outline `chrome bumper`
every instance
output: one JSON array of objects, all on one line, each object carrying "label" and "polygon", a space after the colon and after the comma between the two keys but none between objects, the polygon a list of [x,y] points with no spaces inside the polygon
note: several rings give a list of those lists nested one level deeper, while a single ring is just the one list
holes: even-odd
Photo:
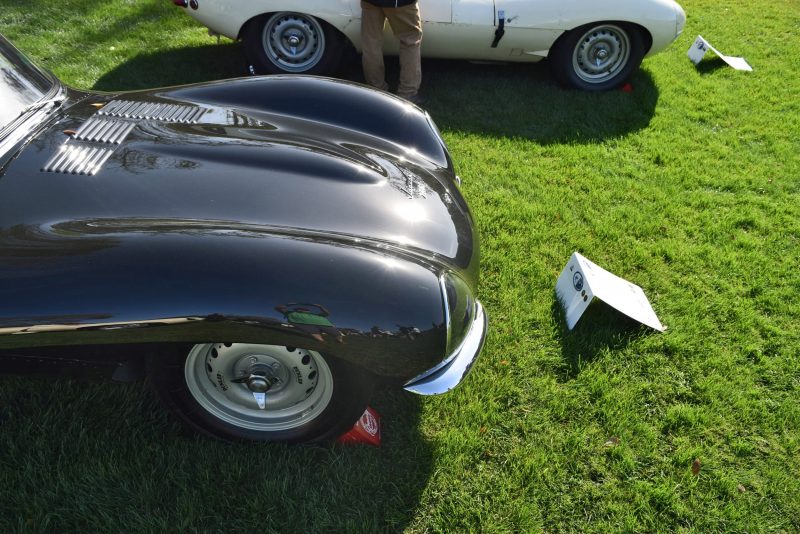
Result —
[{"label": "chrome bumper", "polygon": [[447,364],[439,368],[435,368],[413,379],[404,385],[404,389],[417,394],[426,395],[443,394],[455,388],[469,372],[484,344],[488,323],[488,319],[480,303],[476,301],[476,310],[474,319],[463,342],[450,358]]}]

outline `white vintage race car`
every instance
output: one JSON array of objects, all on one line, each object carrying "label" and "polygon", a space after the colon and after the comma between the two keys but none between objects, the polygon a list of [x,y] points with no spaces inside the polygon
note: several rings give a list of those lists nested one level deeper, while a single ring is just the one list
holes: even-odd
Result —
[{"label": "white vintage race car", "polygon": [[[549,58],[555,78],[562,83],[586,90],[605,90],[622,84],[639,65],[644,57],[663,50],[681,34],[686,18],[683,8],[671,0],[439,0],[419,0],[424,23],[423,56],[431,58],[532,62]],[[256,73],[293,73],[326,74],[337,66],[344,46],[349,42],[360,52],[360,0],[173,0],[214,33],[243,41],[252,70]],[[386,38],[386,53],[397,53],[396,39]]]}]

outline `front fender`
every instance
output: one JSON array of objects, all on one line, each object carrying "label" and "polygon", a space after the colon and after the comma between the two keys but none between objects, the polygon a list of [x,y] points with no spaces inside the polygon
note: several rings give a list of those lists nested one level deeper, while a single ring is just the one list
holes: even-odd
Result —
[{"label": "front fender", "polygon": [[637,25],[645,29],[651,41],[651,46],[646,55],[651,55],[663,50],[679,36],[683,28],[681,18],[683,11],[673,0],[649,0],[643,1],[621,0],[609,0],[600,3],[587,0],[569,0],[561,4],[561,11],[564,15],[563,30],[570,30],[585,25],[604,21],[625,22]]},{"label": "front fender", "polygon": [[[321,235],[300,235],[287,231],[209,221],[96,220],[65,222],[46,227],[15,227],[1,236],[3,255],[0,262],[0,349],[68,345],[174,342],[245,342],[299,346],[343,358],[380,375],[406,381],[439,363],[446,356],[447,328],[437,266],[379,244],[334,239]],[[312,322],[301,318],[309,313],[325,319]]]},{"label": "front fender", "polygon": [[[255,2],[251,0],[215,0],[213,1],[201,1],[198,8],[187,10],[188,14],[213,31],[233,39],[238,39],[245,24],[252,19],[263,14],[287,11],[292,12],[299,10],[298,2],[294,0],[267,0]],[[307,0],[302,3],[302,12],[311,14],[337,28],[344,28],[353,18],[353,5],[357,3],[352,0]]]}]

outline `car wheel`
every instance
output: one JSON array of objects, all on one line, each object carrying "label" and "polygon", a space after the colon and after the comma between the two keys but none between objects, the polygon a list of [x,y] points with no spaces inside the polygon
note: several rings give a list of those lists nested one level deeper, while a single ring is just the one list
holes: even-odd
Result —
[{"label": "car wheel", "polygon": [[336,68],[340,60],[343,47],[343,38],[329,25],[309,15],[293,12],[281,12],[258,17],[249,23],[243,33],[243,40],[247,57],[255,72],[259,74],[328,74]]},{"label": "car wheel", "polygon": [[151,354],[148,358],[148,375],[158,395],[177,416],[196,431],[227,440],[244,440],[298,442],[315,442],[335,438],[350,428],[365,410],[373,382],[365,371],[343,361],[309,350],[282,346],[238,343],[209,343]]},{"label": "car wheel", "polygon": [[599,23],[586,25],[569,31],[556,42],[549,56],[549,61],[555,77],[562,84],[586,91],[599,91],[611,89],[622,85],[640,65],[645,53],[644,41],[641,32],[637,29],[628,25],[613,23]]}]

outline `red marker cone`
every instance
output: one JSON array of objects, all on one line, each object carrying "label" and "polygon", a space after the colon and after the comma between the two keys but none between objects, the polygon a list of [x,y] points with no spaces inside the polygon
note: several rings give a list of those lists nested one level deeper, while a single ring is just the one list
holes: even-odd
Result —
[{"label": "red marker cone", "polygon": [[353,428],[338,438],[337,443],[347,444],[352,443],[362,443],[378,447],[380,447],[381,440],[380,423],[380,414],[370,407],[368,407],[365,411],[353,427]]}]

